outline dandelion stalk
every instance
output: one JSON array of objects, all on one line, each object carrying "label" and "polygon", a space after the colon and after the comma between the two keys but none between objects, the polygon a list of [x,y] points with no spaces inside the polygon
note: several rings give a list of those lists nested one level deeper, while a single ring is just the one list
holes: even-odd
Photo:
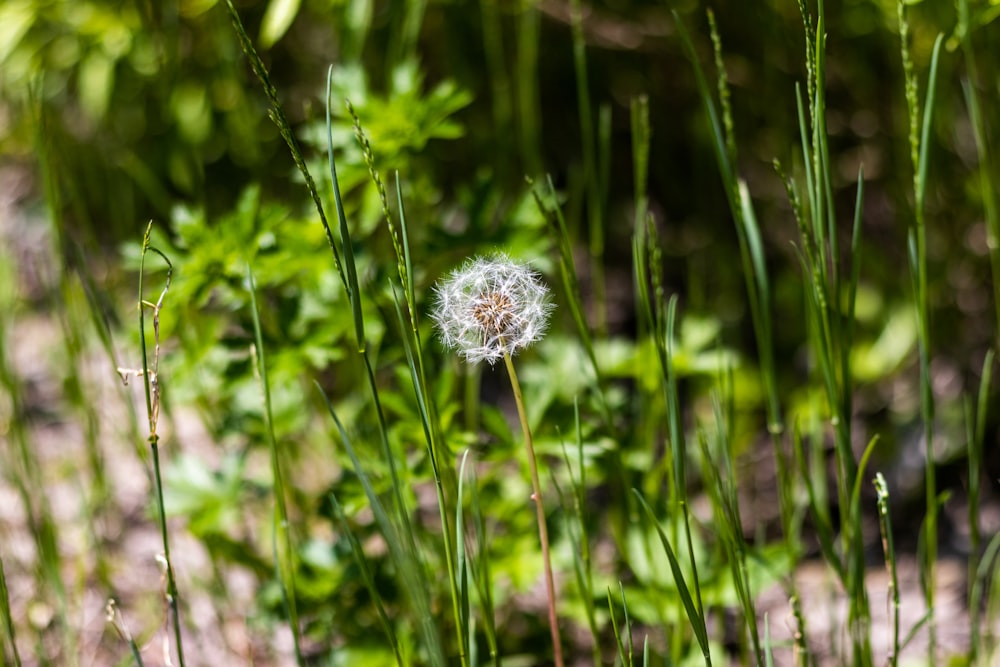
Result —
[{"label": "dandelion stalk", "polygon": [[531,498],[534,502],[536,509],[540,541],[544,563],[549,621],[553,644],[555,663],[557,667],[562,667],[563,661],[556,609],[556,598],[544,509],[534,447],[519,382],[510,354],[505,352],[504,361],[509,375],[527,451],[533,491]]}]

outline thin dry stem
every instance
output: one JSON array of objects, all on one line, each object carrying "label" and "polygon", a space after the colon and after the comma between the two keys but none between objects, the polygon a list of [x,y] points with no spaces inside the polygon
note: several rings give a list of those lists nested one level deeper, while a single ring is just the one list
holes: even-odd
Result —
[{"label": "thin dry stem", "polygon": [[548,605],[548,613],[556,667],[564,666],[559,628],[556,610],[556,595],[552,570],[548,536],[536,458],[520,387],[510,354],[504,351],[504,359],[509,375],[527,450],[533,491],[531,498],[535,503],[544,566]]}]

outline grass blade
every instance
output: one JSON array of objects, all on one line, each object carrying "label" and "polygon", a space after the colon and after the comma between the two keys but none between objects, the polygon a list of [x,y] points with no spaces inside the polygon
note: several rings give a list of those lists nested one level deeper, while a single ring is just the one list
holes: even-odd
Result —
[{"label": "grass blade", "polygon": [[455,533],[456,572],[459,584],[459,603],[458,628],[460,651],[460,657],[463,664],[467,662],[471,652],[472,646],[471,626],[470,622],[471,612],[468,587],[469,575],[467,564],[466,544],[464,531],[465,523],[463,512],[463,490],[466,466],[468,459],[469,449],[463,454],[458,477],[458,487],[456,500]]},{"label": "grass blade", "polygon": [[341,247],[345,270],[345,286],[352,309],[358,351],[364,353],[366,346],[361,301],[361,295],[358,283],[357,272],[352,243],[341,196],[333,151],[332,126],[332,89],[333,65],[328,68],[326,87],[326,115],[327,153],[335,206],[337,212]]},{"label": "grass blade", "polygon": [[573,246],[551,177],[547,178],[547,189],[544,194],[529,180],[532,195],[538,209],[549,223],[549,228],[559,250],[559,259],[560,273],[567,299],[567,303],[578,334],[596,378],[595,386],[600,405],[606,424],[612,424],[612,417],[604,389],[605,381],[597,359],[591,328],[586,319],[582,294],[573,259]]},{"label": "grass blade", "polygon": [[696,604],[692,596],[682,570],[668,539],[651,508],[643,496],[637,489],[633,489],[633,493],[643,508],[649,520],[655,528],[664,551],[668,559],[673,577],[682,603],[702,653],[703,658],[707,667],[711,667],[712,662],[710,653],[706,622],[702,609],[700,601]]},{"label": "grass blade", "polygon": [[[631,624],[628,614],[624,586],[619,582],[620,593],[624,616],[624,627],[620,628],[615,612],[615,609],[610,586],[607,592],[608,609],[617,651],[618,658],[622,667],[631,667],[633,664],[633,649],[631,631]],[[629,643],[627,649],[623,640],[623,635]]]},{"label": "grass blade", "polygon": [[[975,580],[969,602],[971,609],[981,609],[984,600],[989,601],[994,586],[997,569],[997,560],[1000,553],[1000,532],[991,539],[983,553],[975,573]],[[985,654],[983,646],[979,645],[975,647],[980,656]],[[987,650],[994,650],[996,646],[989,646]],[[989,633],[989,624],[986,629]]]},{"label": "grass blade", "polygon": [[374,579],[362,546],[351,530],[346,517],[341,506],[337,500],[335,494],[331,493],[329,497],[333,511],[341,526],[342,534],[348,541],[360,572],[363,584],[374,602],[379,619],[395,656],[397,665],[402,665],[406,664],[400,652],[398,640],[393,626],[385,609],[381,594],[375,584]]},{"label": "grass blade", "polygon": [[296,597],[296,559],[290,531],[283,476],[281,469],[277,440],[274,428],[271,395],[256,293],[256,281],[248,263],[247,270],[247,284],[249,293],[254,334],[254,348],[257,379],[260,383],[264,405],[264,417],[267,429],[274,498],[272,545],[276,573],[280,587],[293,638],[293,645],[297,663],[301,666],[304,662],[301,648],[300,625]]},{"label": "grass blade", "polygon": [[[574,475],[569,453],[563,441],[563,456],[572,492],[572,516],[574,520],[566,524],[573,545],[574,567],[574,574],[587,621],[593,639],[594,663],[598,665],[601,661],[600,647],[597,640],[600,633],[594,601],[593,580],[591,561],[590,539],[584,514],[586,487],[586,473],[579,407],[578,401],[574,400],[575,435],[577,446],[577,463],[580,472],[578,476]],[[560,504],[565,506],[565,500],[560,496]]]},{"label": "grass blade", "polygon": [[[968,432],[968,517],[970,534],[969,581],[968,587],[970,600],[974,599],[973,591],[976,587],[976,573],[979,566],[982,543],[980,524],[980,492],[983,473],[983,461],[985,434],[990,388],[995,355],[993,350],[988,350],[983,363],[974,416],[969,414],[970,410],[965,411]],[[982,606],[978,604],[970,604],[970,664],[975,665],[978,657],[982,628]]]},{"label": "grass blade", "polygon": [[[442,532],[442,540],[444,549],[453,609],[459,646],[467,642],[467,636],[462,632],[464,624],[462,620],[464,607],[459,588],[459,582],[464,580],[457,568],[450,537],[451,530],[447,514],[449,489],[453,478],[442,476],[442,459],[439,431],[435,417],[431,416],[434,409],[433,397],[428,390],[427,380],[423,372],[423,366],[419,343],[414,346],[408,335],[403,313],[395,286],[390,283],[392,289],[394,306],[402,335],[401,339],[419,412],[436,491]],[[411,307],[411,321],[413,325],[413,334],[417,337],[415,316]],[[461,490],[455,496],[459,505],[461,504]]]},{"label": "grass blade", "polygon": [[590,255],[596,317],[595,328],[598,333],[606,332],[606,289],[603,273],[605,188],[601,178],[602,167],[599,163],[598,137],[595,133],[587,68],[586,43],[584,38],[581,5],[580,0],[570,0],[570,16],[574,70],[576,84],[578,116],[580,125],[584,172],[583,183],[585,190],[589,236],[588,245]]},{"label": "grass blade", "polygon": [[[484,620],[484,630],[491,657],[495,667],[500,667],[501,663],[497,636],[496,617],[492,589],[493,584],[491,575],[489,543],[486,526],[481,508],[477,483],[473,483],[471,494],[471,510],[474,524],[476,540],[476,557],[473,561],[470,570],[474,582],[477,588],[481,610]],[[472,473],[475,482],[475,468]]]},{"label": "grass blade", "polygon": [[927,175],[929,165],[930,135],[935,107],[937,77],[940,52],[944,39],[944,34],[938,34],[935,40],[931,58],[926,97],[922,119],[920,145],[915,184],[915,207],[919,211],[918,216],[922,219],[926,195]]},{"label": "grass blade", "polygon": [[2,633],[0,633],[0,655],[6,664],[8,660],[17,667],[21,667],[21,659],[17,647],[15,629],[10,607],[9,594],[6,581],[6,576],[2,558],[0,558],[0,622],[2,622]]},{"label": "grass blade", "polygon": [[400,536],[400,530],[390,516],[363,468],[351,440],[322,387],[314,382],[340,435],[341,441],[349,457],[371,507],[377,523],[398,571],[399,581],[414,606],[414,613],[419,620],[419,628],[432,665],[444,667],[446,662],[431,610],[428,592],[429,586],[421,563],[412,542]]}]

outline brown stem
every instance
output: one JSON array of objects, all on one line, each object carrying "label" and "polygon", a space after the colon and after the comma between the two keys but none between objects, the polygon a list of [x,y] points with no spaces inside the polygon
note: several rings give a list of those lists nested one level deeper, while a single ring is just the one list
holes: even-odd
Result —
[{"label": "brown stem", "polygon": [[505,350],[504,359],[510,379],[527,450],[533,491],[532,498],[535,504],[544,566],[548,603],[548,613],[556,667],[564,667],[561,642],[556,611],[556,598],[547,531],[536,458],[520,387],[510,355]]}]

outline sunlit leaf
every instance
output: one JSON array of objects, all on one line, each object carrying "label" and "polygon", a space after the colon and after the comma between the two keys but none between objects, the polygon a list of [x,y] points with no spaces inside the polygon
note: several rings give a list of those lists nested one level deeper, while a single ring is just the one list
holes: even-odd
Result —
[{"label": "sunlit leaf", "polygon": [[272,46],[283,37],[290,27],[298,13],[301,5],[301,0],[271,0],[266,9],[261,25],[259,37],[260,45],[265,49]]}]

